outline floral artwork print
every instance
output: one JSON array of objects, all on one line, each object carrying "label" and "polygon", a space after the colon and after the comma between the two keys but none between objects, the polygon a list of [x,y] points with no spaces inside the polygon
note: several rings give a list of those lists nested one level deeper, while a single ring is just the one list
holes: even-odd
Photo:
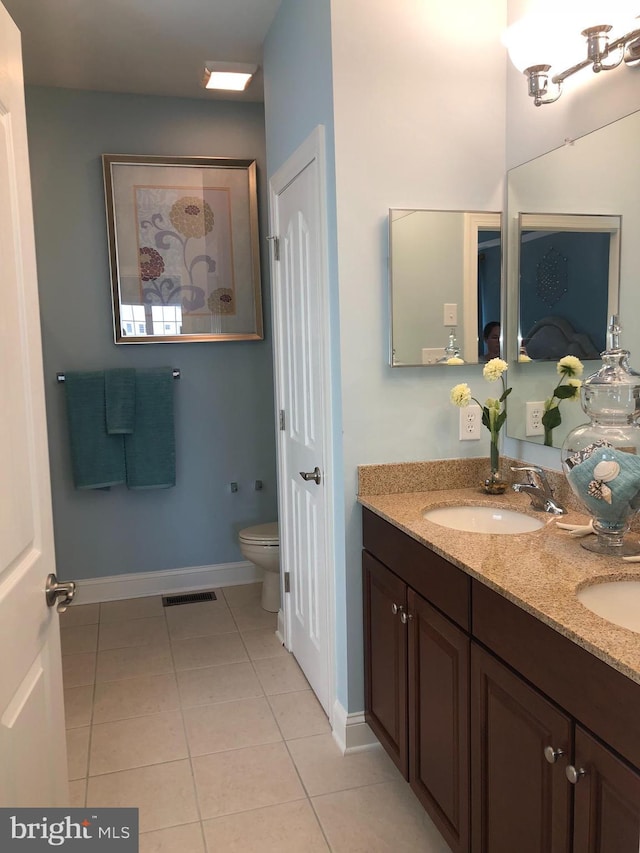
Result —
[{"label": "floral artwork print", "polygon": [[236,304],[231,259],[231,228],[227,190],[217,188],[136,186],[134,190],[139,256],[139,279],[141,302],[152,305],[180,305],[184,314],[236,314]]}]

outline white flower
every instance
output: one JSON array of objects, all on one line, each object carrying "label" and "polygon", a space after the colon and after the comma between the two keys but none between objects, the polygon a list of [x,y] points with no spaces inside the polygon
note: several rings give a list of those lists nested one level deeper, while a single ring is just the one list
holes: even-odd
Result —
[{"label": "white flower", "polygon": [[464,407],[468,406],[471,400],[471,390],[467,383],[462,383],[452,387],[450,394],[450,399],[452,403],[460,407]]},{"label": "white flower", "polygon": [[520,353],[518,357],[518,362],[523,363],[531,362],[532,360],[527,354],[523,353]]},{"label": "white flower", "polygon": [[455,356],[447,359],[445,363],[448,365],[462,365],[465,363],[463,359]]},{"label": "white flower", "polygon": [[491,382],[499,379],[507,368],[508,364],[503,360],[499,358],[493,358],[486,363],[483,369],[483,375],[486,380]]},{"label": "white flower", "polygon": [[573,387],[575,390],[573,395],[567,399],[571,401],[579,400],[580,396],[580,389],[582,385],[582,381],[580,379],[572,378],[567,379],[567,385]]},{"label": "white flower", "polygon": [[581,361],[577,357],[568,355],[560,359],[557,364],[557,371],[559,375],[574,376],[578,376],[582,375],[584,367]]}]

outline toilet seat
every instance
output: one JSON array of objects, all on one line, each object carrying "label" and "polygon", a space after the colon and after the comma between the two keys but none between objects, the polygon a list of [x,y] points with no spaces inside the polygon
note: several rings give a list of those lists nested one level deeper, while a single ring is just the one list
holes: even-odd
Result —
[{"label": "toilet seat", "polygon": [[239,533],[239,540],[246,543],[265,546],[279,546],[279,531],[277,522],[252,526],[242,529]]}]

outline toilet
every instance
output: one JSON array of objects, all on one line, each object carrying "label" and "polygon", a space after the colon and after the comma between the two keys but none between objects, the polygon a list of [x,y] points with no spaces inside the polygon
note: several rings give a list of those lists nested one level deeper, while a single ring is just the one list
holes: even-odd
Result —
[{"label": "toilet", "polygon": [[242,555],[248,560],[264,570],[264,574],[262,594],[262,608],[270,612],[277,612],[280,607],[280,576],[279,553],[279,533],[277,521],[245,528],[239,531],[239,544]]}]

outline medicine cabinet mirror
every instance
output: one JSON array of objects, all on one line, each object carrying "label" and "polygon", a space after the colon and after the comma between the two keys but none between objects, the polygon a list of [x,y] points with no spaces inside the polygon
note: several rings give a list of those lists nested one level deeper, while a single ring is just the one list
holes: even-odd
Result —
[{"label": "medicine cabinet mirror", "polygon": [[391,209],[389,215],[391,341],[390,346],[390,363],[392,367],[442,365],[455,345],[461,359],[472,364],[485,360],[486,349],[482,331],[488,323],[501,321],[501,216],[500,212]]}]

